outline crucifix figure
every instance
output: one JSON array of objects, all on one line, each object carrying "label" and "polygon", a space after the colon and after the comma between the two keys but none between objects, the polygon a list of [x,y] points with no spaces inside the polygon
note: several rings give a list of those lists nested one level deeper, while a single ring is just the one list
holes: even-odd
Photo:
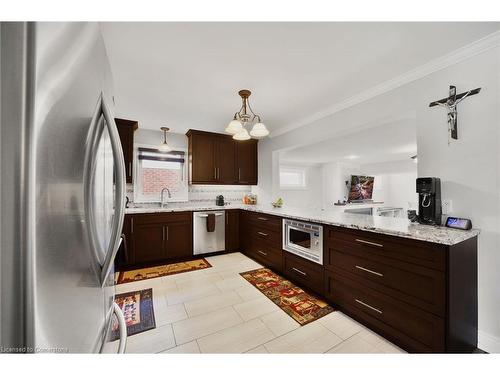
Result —
[{"label": "crucifix figure", "polygon": [[450,138],[454,139],[458,139],[457,122],[457,105],[463,100],[467,97],[474,95],[480,92],[481,88],[477,88],[457,95],[456,92],[456,86],[449,86],[449,97],[430,103],[428,107],[439,106],[446,107],[448,110],[447,118],[448,116],[448,129]]}]

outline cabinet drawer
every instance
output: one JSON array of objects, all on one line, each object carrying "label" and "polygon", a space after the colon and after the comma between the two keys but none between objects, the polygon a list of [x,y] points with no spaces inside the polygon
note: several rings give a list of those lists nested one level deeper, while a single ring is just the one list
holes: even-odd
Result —
[{"label": "cabinet drawer", "polygon": [[327,272],[327,294],[333,302],[370,327],[391,339],[404,348],[410,351],[427,352],[444,352],[444,319],[419,309],[372,289],[367,287],[363,284],[342,276]]},{"label": "cabinet drawer", "polygon": [[291,279],[297,282],[298,284],[308,288],[320,294],[323,292],[323,267],[320,265],[309,261],[284,251],[283,272]]},{"label": "cabinet drawer", "polygon": [[132,216],[135,224],[159,223],[178,222],[182,222],[191,221],[192,216],[192,212],[188,211],[184,211],[180,212],[156,213],[135,214]]},{"label": "cabinet drawer", "polygon": [[250,213],[248,216],[250,223],[254,224],[260,227],[266,228],[267,230],[276,231],[281,233],[282,229],[282,219],[279,217],[271,215],[256,213]]},{"label": "cabinet drawer", "polygon": [[274,231],[263,227],[250,224],[247,231],[247,235],[252,239],[256,239],[268,244],[273,247],[282,248],[282,239],[281,232]]},{"label": "cabinet drawer", "polygon": [[265,267],[270,267],[276,270],[281,272],[282,268],[282,250],[279,248],[270,246],[264,241],[258,239],[254,239],[251,241],[249,254]]},{"label": "cabinet drawer", "polygon": [[443,272],[402,262],[392,261],[390,265],[381,258],[379,262],[360,257],[350,255],[337,251],[333,251],[331,261],[334,266],[334,272],[339,272],[358,281],[363,283],[372,288],[438,315],[444,316],[445,312],[445,276]]},{"label": "cabinet drawer", "polygon": [[328,261],[331,252],[335,250],[366,257],[379,257],[381,256],[427,267],[439,270],[445,270],[446,249],[443,245],[379,234],[358,230],[353,230],[342,228],[330,226],[326,227],[325,242],[325,252],[326,266],[331,265]]}]

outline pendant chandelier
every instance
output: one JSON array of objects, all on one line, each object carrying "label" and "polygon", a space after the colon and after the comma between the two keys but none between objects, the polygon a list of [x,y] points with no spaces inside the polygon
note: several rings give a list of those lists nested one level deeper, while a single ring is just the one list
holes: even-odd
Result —
[{"label": "pendant chandelier", "polygon": [[[248,140],[252,137],[257,138],[263,138],[270,134],[266,127],[261,121],[260,116],[254,113],[250,106],[249,100],[248,99],[252,91],[244,89],[239,91],[238,93],[242,99],[242,105],[239,111],[234,114],[233,119],[228,125],[225,130],[228,134],[233,134],[233,139],[241,141]],[[247,125],[251,126],[253,123],[253,127],[249,132],[246,128]]]}]

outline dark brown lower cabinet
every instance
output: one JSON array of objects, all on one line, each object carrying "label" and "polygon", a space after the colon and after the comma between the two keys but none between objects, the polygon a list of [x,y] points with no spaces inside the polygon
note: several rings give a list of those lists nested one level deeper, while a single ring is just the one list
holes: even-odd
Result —
[{"label": "dark brown lower cabinet", "polygon": [[167,259],[174,259],[187,258],[193,255],[192,244],[192,226],[191,221],[186,221],[170,222],[165,225],[166,234],[165,247],[165,254]]},{"label": "dark brown lower cabinet", "polygon": [[134,264],[139,264],[158,261],[166,258],[165,253],[165,232],[163,223],[139,223],[134,225],[133,232],[134,250],[132,258]]},{"label": "dark brown lower cabinet", "polygon": [[282,230],[281,224],[281,218],[277,216],[260,214],[246,211],[241,211],[240,220],[240,248],[243,253],[254,259],[263,266],[274,270],[281,273],[283,269]]},{"label": "dark brown lower cabinet", "polygon": [[450,246],[351,229],[325,226],[324,255],[325,281],[325,297],[346,313],[409,352],[446,352],[457,353],[472,352],[477,345],[477,236],[455,245]]},{"label": "dark brown lower cabinet", "polygon": [[283,271],[286,276],[300,285],[305,287],[316,293],[322,295],[324,286],[323,275],[323,266],[287,252],[284,252],[283,263]]},{"label": "dark brown lower cabinet", "polygon": [[234,209],[229,209],[225,211],[225,251],[235,251],[240,248],[239,241],[239,222],[240,210]]},{"label": "dark brown lower cabinet", "polygon": [[189,258],[193,255],[192,244],[192,212],[176,212],[174,213],[159,213],[137,214],[125,215],[123,232],[125,239],[126,246],[122,245],[115,264],[118,269],[140,265],[154,264],[172,260]]},{"label": "dark brown lower cabinet", "polygon": [[381,334],[386,338],[410,352],[444,352],[445,346],[445,326],[444,319],[440,317],[405,303],[385,294],[370,288],[363,284],[338,274],[326,271],[326,296],[332,301],[343,311],[365,325]]}]

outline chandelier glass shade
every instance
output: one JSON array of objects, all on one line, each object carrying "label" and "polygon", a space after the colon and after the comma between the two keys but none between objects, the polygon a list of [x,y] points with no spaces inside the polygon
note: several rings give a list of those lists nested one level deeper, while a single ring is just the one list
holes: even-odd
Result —
[{"label": "chandelier glass shade", "polygon": [[[240,90],[238,93],[242,99],[242,105],[239,111],[234,114],[233,118],[225,129],[226,132],[233,135],[233,139],[241,141],[251,139],[251,137],[260,138],[268,136],[269,132],[264,123],[262,123],[259,115],[254,113],[251,107],[248,99],[251,94],[251,90]],[[250,132],[244,127],[247,125],[251,126],[253,123],[253,126]]]}]

